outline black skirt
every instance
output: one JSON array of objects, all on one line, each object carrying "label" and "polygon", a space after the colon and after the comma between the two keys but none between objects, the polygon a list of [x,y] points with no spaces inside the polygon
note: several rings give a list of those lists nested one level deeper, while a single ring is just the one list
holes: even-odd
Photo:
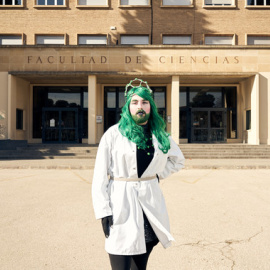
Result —
[{"label": "black skirt", "polygon": [[[157,236],[156,235],[151,226],[145,214],[143,212],[144,224],[145,240],[146,244],[147,243],[158,240]],[[156,241],[158,242],[160,241]]]}]

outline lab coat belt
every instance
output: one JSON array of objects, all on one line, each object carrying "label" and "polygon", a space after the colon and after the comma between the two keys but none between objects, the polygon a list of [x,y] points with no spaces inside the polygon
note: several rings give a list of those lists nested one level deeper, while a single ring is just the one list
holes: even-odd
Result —
[{"label": "lab coat belt", "polygon": [[119,178],[110,176],[110,180],[119,181],[135,182],[138,181],[145,181],[152,180],[156,178],[156,175],[153,175],[155,176],[151,176],[142,178]]}]

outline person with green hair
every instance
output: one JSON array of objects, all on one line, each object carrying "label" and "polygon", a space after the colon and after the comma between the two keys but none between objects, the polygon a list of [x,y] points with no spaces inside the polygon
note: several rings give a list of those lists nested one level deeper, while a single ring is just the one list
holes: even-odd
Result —
[{"label": "person with green hair", "polygon": [[[97,153],[92,186],[92,197],[94,210],[96,218],[101,220],[104,233],[106,238],[105,243],[105,249],[108,253],[112,270],[145,270],[150,253],[155,245],[160,242],[164,248],[169,247],[174,239],[170,233],[169,220],[164,198],[158,182],[184,167],[184,157],[179,147],[165,130],[166,126],[164,120],[159,114],[150,88],[147,83],[139,79],[135,79],[128,84],[125,92],[126,102],[122,109],[121,119],[119,123],[109,128],[102,136]],[[132,86],[133,81],[140,81],[139,86]],[[142,86],[143,82],[147,87]]]}]

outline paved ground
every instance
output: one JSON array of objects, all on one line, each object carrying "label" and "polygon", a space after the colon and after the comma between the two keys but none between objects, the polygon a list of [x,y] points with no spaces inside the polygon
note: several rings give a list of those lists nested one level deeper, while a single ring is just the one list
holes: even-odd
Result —
[{"label": "paved ground", "polygon": [[[94,165],[94,160],[86,159],[41,159],[37,160],[0,160],[0,169],[89,169],[93,169]],[[185,163],[185,168],[188,169],[270,169],[270,159],[187,159]]]},{"label": "paved ground", "polygon": [[[266,169],[233,169],[233,163],[229,169],[186,169],[160,183],[166,200],[171,222],[171,229],[176,241],[171,248],[165,250],[159,245],[154,249],[149,262],[148,270],[270,270],[270,170]],[[100,222],[95,220],[91,203],[91,188],[92,170],[87,169],[79,170],[62,167],[62,169],[0,169],[0,270],[20,270],[41,269],[56,270],[60,269],[69,270],[110,270],[108,257],[104,249],[104,239]],[[24,161],[17,161],[18,168]],[[77,162],[72,162],[69,167],[75,166]],[[40,166],[47,165],[45,160]],[[197,162],[206,165],[204,161]]]}]

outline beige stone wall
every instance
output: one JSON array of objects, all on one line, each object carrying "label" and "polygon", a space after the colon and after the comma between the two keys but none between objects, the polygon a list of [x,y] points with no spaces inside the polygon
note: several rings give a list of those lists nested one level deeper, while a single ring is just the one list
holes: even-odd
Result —
[{"label": "beige stone wall", "polygon": [[[260,130],[263,128],[268,128],[266,127],[261,127],[260,125],[262,121],[260,118],[260,107],[261,105],[259,93],[263,91],[264,91],[263,86],[264,85],[260,85],[259,76],[259,74],[256,75],[251,77],[242,82],[241,85],[243,97],[244,110],[242,111],[243,113],[243,140],[245,143],[254,144],[259,144],[260,142],[261,137]],[[251,110],[251,129],[247,130],[246,129],[246,112],[247,110]]]},{"label": "beige stone wall", "polygon": [[269,47],[255,48],[233,48],[226,46],[221,48],[209,49],[209,47],[183,48],[172,46],[168,50],[166,46],[158,47],[160,46],[150,47],[146,46],[130,47],[109,47],[111,48],[101,47],[83,48],[77,47],[71,48],[63,46],[58,48],[50,47],[26,47],[16,48],[4,47],[0,48],[0,71],[33,71],[37,72],[52,71],[70,71],[103,72],[107,73],[118,72],[134,72],[147,74],[156,73],[161,74],[165,72],[176,73],[220,73],[224,74],[234,72],[243,73],[270,72],[270,51]]},{"label": "beige stone wall", "polygon": [[[151,28],[151,7],[129,7],[127,8],[119,7],[119,1],[109,1],[109,8],[76,8],[76,0],[67,1],[67,8],[58,8],[34,7],[34,0],[24,0],[25,5],[24,8],[0,8],[0,25],[5,25],[5,27],[0,29],[0,33],[24,33],[26,38],[26,44],[31,45],[35,44],[35,34],[67,34],[67,44],[73,45],[77,45],[77,34],[103,34],[108,35],[111,44],[116,44],[116,41],[120,39],[120,34],[146,34],[150,36],[152,27],[153,44],[162,44],[162,35],[167,34],[193,34],[193,44],[198,45],[202,44],[205,34],[236,34],[236,44],[241,45],[245,45],[245,34],[264,34],[269,33],[270,13],[269,9],[250,9],[245,8],[245,1],[236,1],[236,8],[211,7],[203,8],[203,0],[194,1],[194,7],[185,8],[181,7],[161,7],[161,0],[152,1],[153,25]],[[115,26],[117,30],[110,30],[110,26]],[[13,21],[11,18],[17,18]]]},{"label": "beige stone wall", "polygon": [[[8,134],[8,138],[14,140],[29,140],[30,114],[30,84],[26,80],[10,75],[8,77]],[[23,130],[16,130],[16,109],[20,109],[23,110]]]},{"label": "beige stone wall", "polygon": [[247,79],[247,81],[246,79],[243,85],[244,97],[244,110],[247,110],[251,109],[251,94],[252,84],[251,79]]},{"label": "beige stone wall", "polygon": [[[1,15],[0,18],[0,25],[5,25],[5,28],[0,30],[1,33],[24,33],[26,38],[26,44],[31,45],[35,44],[35,34],[67,34],[67,43],[71,45],[77,45],[77,34],[104,34],[110,36],[112,44],[115,44],[117,39],[119,39],[120,34],[126,33],[135,34],[133,33],[149,34],[150,30],[150,8],[136,8],[134,9],[118,8],[118,1],[110,1],[110,8],[77,8],[76,5],[77,0],[67,1],[67,8],[40,7],[38,8],[34,7],[34,0],[25,0],[25,5],[26,9],[12,8],[0,8]],[[110,30],[110,26],[116,26],[117,30]],[[15,20],[10,20],[11,16],[17,19]],[[8,25],[5,21],[9,21]]]},{"label": "beige stone wall", "polygon": [[8,73],[6,72],[0,72],[0,86],[1,84],[0,91],[0,140],[8,139]]},{"label": "beige stone wall", "polygon": [[20,78],[16,78],[16,109],[20,109],[23,110],[24,124],[23,130],[16,130],[16,139],[19,140],[28,140],[29,136],[30,118],[31,117],[29,112],[30,108],[30,85],[27,81]]}]

